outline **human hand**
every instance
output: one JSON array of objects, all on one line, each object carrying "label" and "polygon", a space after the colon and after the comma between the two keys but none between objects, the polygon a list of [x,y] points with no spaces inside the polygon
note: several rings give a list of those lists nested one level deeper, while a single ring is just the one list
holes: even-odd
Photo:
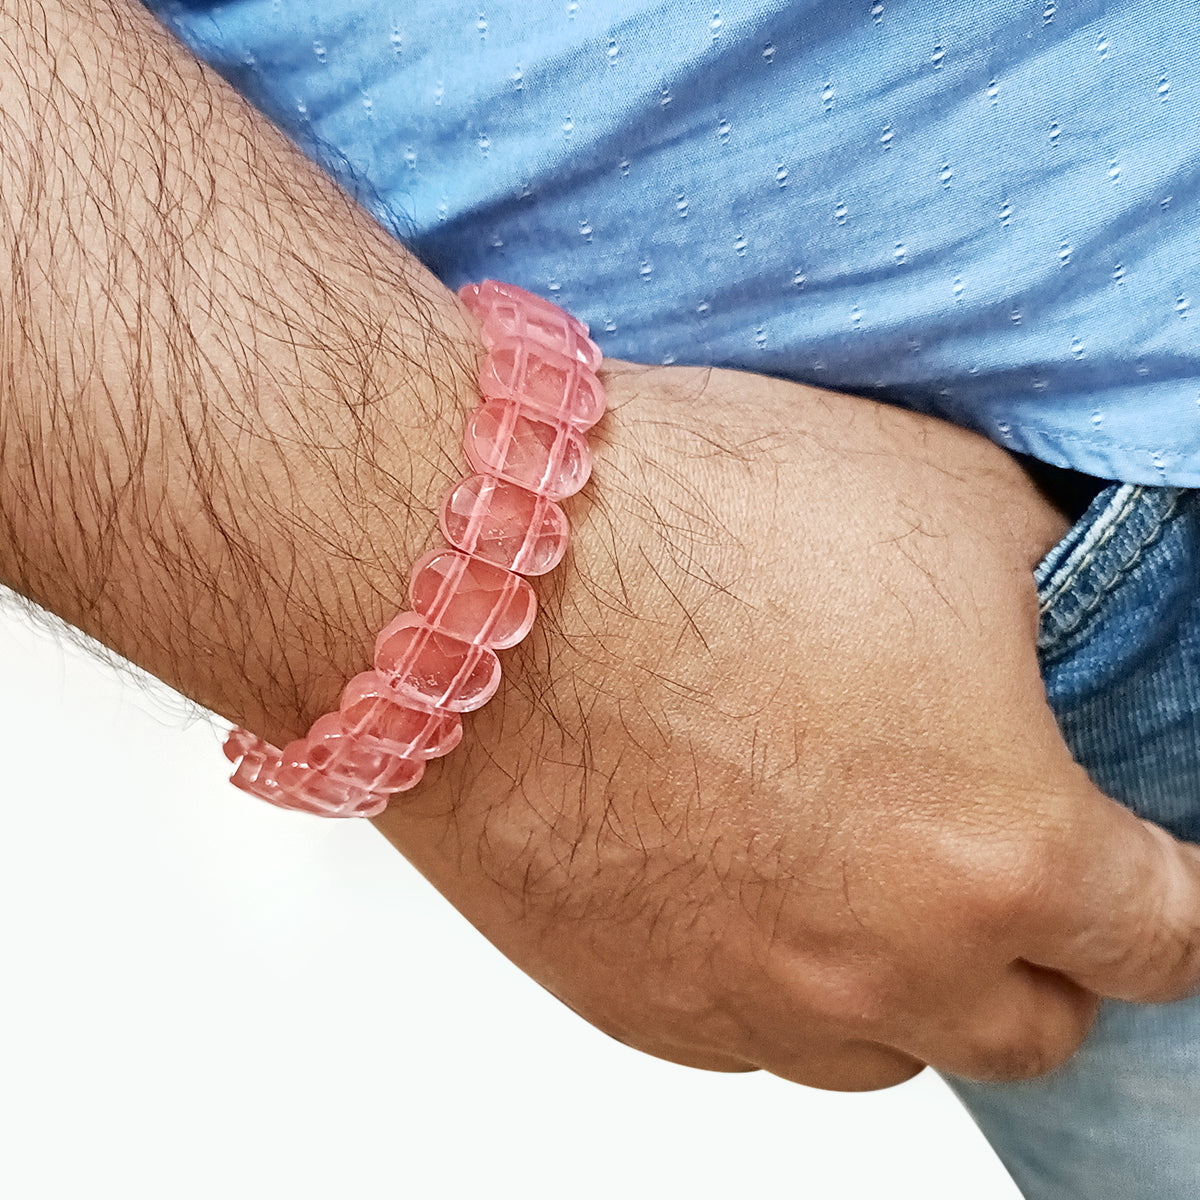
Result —
[{"label": "human hand", "polygon": [[598,430],[594,485],[574,510],[573,557],[549,579],[536,632],[510,659],[500,696],[473,718],[463,745],[377,821],[385,833],[498,947],[579,1013],[617,1038],[664,1058],[713,1069],[759,1068],[821,1088],[858,1089],[893,1085],[929,1064],[974,1078],[1005,1079],[1037,1074],[1065,1060],[1088,1031],[1101,994],[1139,1001],[1179,997],[1200,982],[1200,858],[1098,792],[1067,751],[1046,700],[1037,665],[1034,566],[1066,526],[1005,451],[949,424],[867,401],[743,374],[609,365],[610,416]]},{"label": "human hand", "polygon": [[[388,834],[512,958],[600,1027],[657,1055],[711,1067],[762,1066],[793,1079],[852,1088],[897,1081],[926,1061],[968,1074],[1008,1076],[1051,1065],[1071,1050],[1095,1010],[1091,991],[1140,999],[1178,995],[1197,975],[1195,857],[1096,794],[1059,740],[1036,673],[1031,565],[1062,529],[1003,452],[948,425],[747,375],[614,367],[590,510],[576,500],[573,562],[553,576],[535,635],[512,655],[502,696],[471,722],[471,737],[383,823]],[[473,400],[474,338],[452,299],[227,88],[178,49],[139,5],[44,0],[6,10],[3,193],[10,202],[0,312],[13,353],[0,408],[0,579],[228,718],[278,741],[301,734],[369,653],[363,637],[395,611],[395,586],[432,524],[431,501],[456,474],[454,400]]]}]

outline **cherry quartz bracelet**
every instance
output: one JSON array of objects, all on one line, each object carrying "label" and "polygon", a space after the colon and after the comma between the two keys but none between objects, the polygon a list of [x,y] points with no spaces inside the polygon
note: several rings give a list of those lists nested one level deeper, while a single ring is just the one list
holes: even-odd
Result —
[{"label": "cherry quartz bracelet", "polygon": [[501,669],[495,650],[516,645],[532,627],[536,606],[534,591],[524,578],[549,572],[567,549],[568,522],[557,502],[581,490],[592,470],[585,432],[602,417],[605,394],[596,374],[602,358],[585,325],[555,306],[515,286],[487,281],[460,289],[459,297],[481,322],[485,356],[479,380],[483,401],[469,419],[463,446],[474,473],[453,487],[442,500],[439,527],[450,546],[429,551],[413,565],[409,587],[411,610],[401,613],[377,635],[373,668],[352,678],[342,694],[338,711],[319,717],[305,736],[280,750],[243,729],[234,727],[223,744],[226,756],[236,764],[232,784],[279,807],[327,816],[374,816],[385,808],[391,795],[416,786],[428,760],[448,753],[462,740],[462,713],[480,708],[498,689]]}]

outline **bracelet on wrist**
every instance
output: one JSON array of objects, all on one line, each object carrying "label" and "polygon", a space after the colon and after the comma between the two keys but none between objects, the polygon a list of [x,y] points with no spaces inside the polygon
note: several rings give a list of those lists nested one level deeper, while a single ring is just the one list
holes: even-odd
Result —
[{"label": "bracelet on wrist", "polygon": [[566,551],[569,526],[557,502],[581,490],[590,475],[591,462],[585,433],[603,414],[606,396],[596,374],[602,358],[585,325],[550,303],[515,286],[489,281],[461,288],[458,296],[480,321],[485,355],[478,380],[483,401],[468,420],[463,445],[472,474],[455,485],[442,500],[438,525],[449,546],[429,550],[412,566],[408,609],[397,616],[377,635],[373,667],[349,680],[336,711],[318,717],[306,735],[280,750],[242,728],[234,728],[224,742],[224,754],[237,765],[230,781],[239,788],[280,807],[327,816],[376,816],[394,794],[415,787],[428,760],[451,752],[463,738],[461,714],[480,708],[498,688],[502,669],[495,651],[516,645],[531,629],[536,609],[535,593],[525,578],[551,571]]}]

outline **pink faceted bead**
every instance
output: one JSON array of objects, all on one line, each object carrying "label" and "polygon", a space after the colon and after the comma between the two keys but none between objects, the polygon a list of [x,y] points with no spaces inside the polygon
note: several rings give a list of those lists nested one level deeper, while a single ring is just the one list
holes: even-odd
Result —
[{"label": "pink faceted bead", "polygon": [[365,787],[372,792],[389,794],[409,789],[419,781],[425,769],[423,758],[400,755],[379,739],[369,736],[355,736],[344,726],[341,712],[324,715],[313,724],[305,739],[307,764],[328,778],[348,785]]},{"label": "pink faceted bead", "polygon": [[464,439],[464,447],[471,466],[478,472],[493,474],[553,500],[559,500],[574,494],[584,486],[591,472],[591,461],[586,439],[577,431],[524,410],[513,400],[498,400],[485,403],[476,409],[469,421]]},{"label": "pink faceted bead", "polygon": [[476,285],[467,285],[459,290],[459,297],[483,324],[482,341],[488,350],[497,339],[523,339],[545,346],[579,362],[594,372],[602,361],[601,350],[588,336],[588,325],[537,296],[516,286],[488,280]]},{"label": "pink faceted bead", "polygon": [[377,671],[372,670],[355,676],[347,685],[341,697],[340,714],[343,729],[357,737],[372,739],[396,755],[427,759],[446,755],[460,743],[463,731],[461,717],[456,713],[413,708]]},{"label": "pink faceted bead", "polygon": [[429,624],[463,641],[499,648],[511,647],[519,642],[531,628],[536,613],[536,597],[530,585],[516,574],[455,549],[435,549],[425,554],[414,564],[409,592],[411,606]]},{"label": "pink faceted bead", "polygon": [[281,808],[322,816],[369,816],[381,811],[387,802],[388,796],[369,793],[360,787],[349,789],[343,784],[336,784],[306,766],[283,762],[285,755],[294,759],[294,751],[305,744],[303,739],[292,743],[283,752],[242,729],[233,729],[224,744],[225,756],[239,764],[230,781],[240,789]]},{"label": "pink faceted bead", "polygon": [[427,707],[443,708],[455,712],[472,711],[482,706],[498,689],[500,678],[500,664],[494,652],[486,646],[474,645],[439,631],[414,612],[399,614],[377,637],[374,666],[392,687],[409,701]]},{"label": "pink faceted bead", "polygon": [[[391,792],[377,792],[358,782],[332,776],[308,760],[314,745],[306,737],[294,741],[283,749],[281,762],[276,771],[281,806],[318,815],[343,817],[376,815],[386,807]],[[318,755],[324,755],[319,748]]]},{"label": "pink faceted bead", "polygon": [[444,497],[440,513],[440,524],[443,534],[451,544],[467,553],[523,575],[539,575],[549,571],[561,561],[567,547],[569,527],[565,514],[553,501],[491,475],[476,474],[461,482]]},{"label": "pink faceted bead", "polygon": [[222,747],[226,757],[238,765],[230,781],[237,787],[257,797],[275,803],[279,788],[274,773],[281,760],[281,753],[277,748],[243,729],[234,727],[228,735]]},{"label": "pink faceted bead", "polygon": [[603,414],[606,402],[604,389],[596,375],[580,363],[550,349],[515,340],[496,340],[481,367],[479,381],[484,399],[510,399],[544,414],[553,421],[567,424],[580,431],[585,431],[597,422]]}]

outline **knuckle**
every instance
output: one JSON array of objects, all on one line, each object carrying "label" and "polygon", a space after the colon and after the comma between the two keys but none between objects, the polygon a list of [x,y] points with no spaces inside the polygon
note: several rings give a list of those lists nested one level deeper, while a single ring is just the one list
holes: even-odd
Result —
[{"label": "knuckle", "polygon": [[1054,1048],[1033,1038],[977,1035],[973,1040],[970,1050],[976,1078],[990,1082],[1009,1082],[1034,1078],[1058,1066],[1069,1057],[1074,1048]]},{"label": "knuckle", "polygon": [[867,968],[855,969],[845,968],[825,973],[821,978],[810,980],[803,1000],[809,1015],[825,1027],[838,1029],[853,1036],[868,1037],[892,1019],[896,1006],[896,989],[886,969],[879,963]]},{"label": "knuckle", "polygon": [[1005,1029],[999,1028],[976,1031],[971,1039],[969,1053],[978,1079],[996,1082],[1008,1082],[1035,1078],[1060,1067],[1070,1059],[1085,1037],[1094,1015],[1092,1009],[1085,1013],[1082,1008],[1077,1012],[1071,1012],[1069,1019],[1057,1021],[1052,1024],[1036,1023],[1031,1016],[1014,1028]]},{"label": "knuckle", "polygon": [[1028,834],[991,849],[986,867],[975,879],[973,888],[965,889],[960,911],[970,924],[992,931],[1024,926],[1032,915],[1043,908],[1056,878],[1055,853],[1050,839]]},{"label": "knuckle", "polygon": [[1147,972],[1149,978],[1159,981],[1146,998],[1165,1001],[1180,999],[1192,994],[1200,987],[1200,930],[1195,911],[1196,884],[1195,879],[1196,864],[1194,852],[1189,848],[1181,855],[1178,847],[1163,830],[1152,828],[1151,832],[1158,842],[1164,860],[1163,873],[1171,882],[1163,888],[1162,912],[1156,924],[1155,935],[1143,940],[1151,957]]},{"label": "knuckle", "polygon": [[924,1069],[924,1064],[901,1055],[868,1047],[852,1047],[835,1053],[793,1058],[787,1061],[768,1064],[767,1068],[772,1074],[802,1085],[828,1091],[847,1092],[864,1092],[882,1090],[896,1086],[914,1077]]}]

